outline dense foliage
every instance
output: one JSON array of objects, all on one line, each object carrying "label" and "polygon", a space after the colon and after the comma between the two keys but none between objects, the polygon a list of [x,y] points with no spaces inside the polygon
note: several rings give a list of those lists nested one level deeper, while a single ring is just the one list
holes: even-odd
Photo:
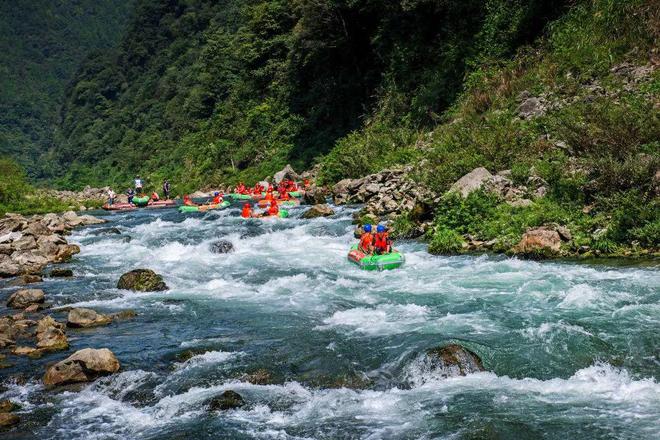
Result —
[{"label": "dense foliage", "polygon": [[9,155],[28,166],[33,177],[40,172],[39,156],[53,146],[53,131],[58,122],[58,111],[63,100],[66,85],[71,80],[81,61],[93,50],[109,47],[117,42],[132,7],[132,0],[24,0],[19,2],[7,1],[0,2],[0,155]]},{"label": "dense foliage", "polygon": [[43,195],[29,184],[24,169],[14,161],[0,158],[0,216],[8,212],[29,214],[36,213],[52,212],[63,211],[67,209],[68,205],[54,198]]},{"label": "dense foliage", "polygon": [[[168,176],[190,187],[244,179],[252,182],[290,162],[303,167],[332,149],[337,141],[366,123],[373,127],[375,142],[385,149],[392,143],[408,144],[415,129],[433,125],[460,92],[465,74],[484,60],[506,56],[541,33],[545,24],[563,11],[563,2],[489,0],[484,7],[484,1],[407,0],[403,1],[302,0],[222,1],[145,0],[139,3],[135,20],[117,50],[88,59],[69,91],[58,139],[57,159],[66,172],[58,181],[65,186],[102,183],[121,184],[139,172],[153,182]],[[405,154],[379,160],[378,151],[361,154],[369,168],[413,157]],[[366,146],[373,142],[356,140]],[[392,131],[402,121],[403,128]]]}]

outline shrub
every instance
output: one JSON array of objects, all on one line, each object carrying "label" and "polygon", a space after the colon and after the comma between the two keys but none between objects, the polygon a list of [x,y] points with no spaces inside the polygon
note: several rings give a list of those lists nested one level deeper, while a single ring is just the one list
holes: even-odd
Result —
[{"label": "shrub", "polygon": [[431,254],[456,254],[462,249],[463,239],[459,233],[451,229],[444,227],[436,227],[431,233],[428,250]]}]

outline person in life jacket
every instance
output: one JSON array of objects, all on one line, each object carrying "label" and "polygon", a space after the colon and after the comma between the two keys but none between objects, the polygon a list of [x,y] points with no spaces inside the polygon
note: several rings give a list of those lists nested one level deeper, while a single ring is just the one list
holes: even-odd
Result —
[{"label": "person in life jacket", "polygon": [[246,188],[243,182],[239,182],[238,186],[235,188],[235,192],[239,194],[243,194],[246,192]]},{"label": "person in life jacket", "polygon": [[283,191],[285,192],[280,192],[279,197],[279,199],[283,201],[287,201],[290,200],[290,196],[288,191]]},{"label": "person in life jacket", "polygon": [[373,243],[376,254],[386,254],[391,252],[391,242],[389,238],[389,233],[384,225],[378,225],[377,228]]},{"label": "person in life jacket", "polygon": [[277,216],[279,213],[279,209],[276,201],[274,200],[272,200],[270,204],[270,206],[267,211],[267,216]]},{"label": "person in life jacket", "polygon": [[270,201],[274,200],[273,192],[272,188],[269,187],[268,191],[266,193],[265,200],[269,200]]},{"label": "person in life jacket", "polygon": [[309,179],[305,178],[303,181],[303,184],[305,188],[309,188],[310,187],[310,183]]},{"label": "person in life jacket", "polygon": [[197,204],[193,202],[189,195],[184,195],[183,200],[183,204],[186,206],[197,206]]},{"label": "person in life jacket", "polygon": [[363,233],[361,237],[359,242],[358,249],[366,254],[371,254],[373,251],[373,245],[374,237],[371,232],[372,232],[372,226],[369,224],[365,224],[363,227]]},{"label": "person in life jacket", "polygon": [[214,195],[214,197],[212,201],[212,204],[219,204],[223,202],[223,196],[219,192],[215,192]]},{"label": "person in life jacket", "polygon": [[152,202],[159,201],[160,199],[157,193],[154,191],[151,195],[150,199]]},{"label": "person in life jacket", "polygon": [[241,216],[244,218],[249,218],[253,216],[252,212],[252,208],[250,204],[251,203],[245,203],[243,206],[241,213]]},{"label": "person in life jacket", "polygon": [[283,180],[278,186],[277,190],[279,194],[280,197],[287,192],[287,187]]}]

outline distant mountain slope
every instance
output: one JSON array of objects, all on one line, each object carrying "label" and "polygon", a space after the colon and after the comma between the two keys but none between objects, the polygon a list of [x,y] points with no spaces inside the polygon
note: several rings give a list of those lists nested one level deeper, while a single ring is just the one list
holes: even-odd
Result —
[{"label": "distant mountain slope", "polygon": [[133,0],[20,0],[0,2],[0,155],[11,155],[29,168],[34,175],[36,158],[52,146],[53,129],[58,120],[58,112],[64,96],[64,90],[83,59],[93,50],[106,48],[115,44],[132,12]]}]

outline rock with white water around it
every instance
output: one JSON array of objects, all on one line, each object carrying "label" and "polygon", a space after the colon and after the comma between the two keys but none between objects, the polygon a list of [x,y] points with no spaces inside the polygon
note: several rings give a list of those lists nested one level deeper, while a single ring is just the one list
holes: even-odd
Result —
[{"label": "rock with white water around it", "polygon": [[210,249],[212,253],[218,254],[222,254],[229,253],[234,251],[234,246],[230,241],[226,240],[219,240],[214,242],[210,245]]},{"label": "rock with white water around it", "polygon": [[168,290],[168,287],[163,280],[161,275],[156,274],[155,272],[149,269],[136,269],[122,275],[118,281],[117,288],[120,289],[145,292],[150,291],[161,291]]},{"label": "rock with white water around it", "polygon": [[3,400],[0,400],[0,413],[6,413],[11,412],[18,409],[19,407],[18,405],[7,399]]},{"label": "rock with white water around it", "polygon": [[320,204],[313,206],[302,215],[302,219],[311,219],[321,217],[328,217],[333,215],[336,213],[326,204]]},{"label": "rock with white water around it", "polygon": [[120,363],[112,352],[106,348],[98,349],[87,348],[78,351],[66,359],[48,368],[43,379],[44,384],[49,387],[81,382],[88,382],[94,380],[99,377],[115,373],[120,370]]},{"label": "rock with white water around it", "polygon": [[466,197],[473,192],[482,188],[493,176],[486,168],[481,167],[475,169],[462,177],[452,185],[449,191],[460,193],[462,197]]},{"label": "rock with white water around it", "polygon": [[23,286],[29,284],[41,282],[43,281],[43,278],[39,275],[30,274],[26,274],[18,277],[11,281],[8,285],[11,286]]},{"label": "rock with white water around it", "polygon": [[477,354],[468,349],[457,344],[451,344],[446,346],[429,349],[425,354],[426,367],[435,374],[440,374],[441,377],[448,377],[463,376],[474,373],[485,371],[481,360]]},{"label": "rock with white water around it", "polygon": [[69,277],[73,277],[73,271],[70,269],[64,269],[58,268],[56,269],[52,269],[48,275],[52,278],[62,277],[66,278]]},{"label": "rock with white water around it", "polygon": [[74,308],[69,311],[67,319],[67,326],[75,328],[86,328],[106,325],[112,322],[112,317],[102,314],[100,314],[93,310],[84,308]]},{"label": "rock with white water around it", "polygon": [[231,390],[228,390],[217,396],[211,399],[208,404],[211,411],[220,411],[239,408],[245,405],[245,401],[243,399],[241,395],[236,392]]},{"label": "rock with white water around it", "polygon": [[44,303],[45,299],[45,294],[43,290],[39,289],[23,289],[15,292],[8,298],[7,306],[12,308],[19,309],[23,309],[33,304],[40,304]]},{"label": "rock with white water around it", "polygon": [[10,413],[0,413],[0,427],[5,428],[7,428],[15,426],[19,424],[20,422],[20,418],[16,414]]}]

